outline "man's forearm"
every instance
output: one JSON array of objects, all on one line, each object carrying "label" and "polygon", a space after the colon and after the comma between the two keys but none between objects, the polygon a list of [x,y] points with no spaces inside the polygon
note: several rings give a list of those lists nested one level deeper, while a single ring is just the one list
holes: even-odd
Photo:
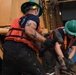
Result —
[{"label": "man's forearm", "polygon": [[26,31],[26,33],[27,35],[35,40],[37,40],[43,43],[45,43],[43,42],[47,39],[44,37],[35,30],[31,28],[30,29]]}]

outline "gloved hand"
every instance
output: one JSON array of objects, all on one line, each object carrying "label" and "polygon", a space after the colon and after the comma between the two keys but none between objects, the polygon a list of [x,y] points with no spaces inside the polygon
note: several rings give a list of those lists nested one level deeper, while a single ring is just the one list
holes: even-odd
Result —
[{"label": "gloved hand", "polygon": [[45,40],[44,45],[43,43],[39,51],[39,55],[40,57],[44,56],[44,54],[49,48],[53,48],[54,46],[54,44],[53,39],[46,39],[46,42]]},{"label": "gloved hand", "polygon": [[51,39],[47,38],[49,39],[46,39],[45,43],[44,41],[44,46],[47,46],[49,48],[54,47],[55,43],[55,40]]},{"label": "gloved hand", "polygon": [[73,64],[71,60],[72,59],[66,58],[64,58],[66,65],[68,69],[69,70],[73,72],[74,72],[74,69]]},{"label": "gloved hand", "polygon": [[65,61],[63,57],[59,56],[58,57],[58,63],[60,64],[61,68],[61,70],[66,71],[67,69]]},{"label": "gloved hand", "polygon": [[43,43],[45,44],[42,44],[40,49],[39,51],[39,55],[41,58],[48,49],[49,51],[49,49],[54,47],[54,43],[55,44],[53,39],[48,39],[50,38],[46,39],[47,40]]}]

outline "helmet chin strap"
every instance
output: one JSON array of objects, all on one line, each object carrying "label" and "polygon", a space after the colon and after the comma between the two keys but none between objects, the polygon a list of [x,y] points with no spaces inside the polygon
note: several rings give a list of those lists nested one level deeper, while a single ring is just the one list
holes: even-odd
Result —
[{"label": "helmet chin strap", "polygon": [[37,12],[37,16],[39,16],[40,8],[39,10],[39,7],[37,11],[39,12]]}]

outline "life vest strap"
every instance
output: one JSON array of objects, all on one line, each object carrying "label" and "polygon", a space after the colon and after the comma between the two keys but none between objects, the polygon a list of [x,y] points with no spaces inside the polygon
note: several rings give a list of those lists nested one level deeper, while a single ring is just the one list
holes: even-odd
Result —
[{"label": "life vest strap", "polygon": [[[6,36],[5,41],[12,40],[10,41],[21,42],[25,44],[26,44],[31,48],[37,53],[38,53],[38,49],[34,48],[34,47],[31,42],[25,39],[16,38],[14,37],[7,37]],[[28,43],[27,44],[27,42],[28,42]]]},{"label": "life vest strap", "polygon": [[[7,37],[11,36],[14,37],[26,38],[22,35],[24,35],[25,31],[23,28],[19,29],[20,28],[13,28],[9,29],[9,34],[5,36]],[[21,31],[21,35],[13,35],[12,33],[14,30]]]}]

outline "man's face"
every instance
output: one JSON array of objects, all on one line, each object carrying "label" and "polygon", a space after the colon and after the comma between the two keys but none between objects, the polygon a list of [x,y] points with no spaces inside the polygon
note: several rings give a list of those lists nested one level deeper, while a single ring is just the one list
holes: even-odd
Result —
[{"label": "man's face", "polygon": [[34,10],[35,14],[34,15],[38,16],[40,11],[39,12],[39,7],[36,5],[32,6],[31,5],[30,9]]},{"label": "man's face", "polygon": [[39,7],[38,6],[34,6],[35,14],[38,15],[39,15]]}]

